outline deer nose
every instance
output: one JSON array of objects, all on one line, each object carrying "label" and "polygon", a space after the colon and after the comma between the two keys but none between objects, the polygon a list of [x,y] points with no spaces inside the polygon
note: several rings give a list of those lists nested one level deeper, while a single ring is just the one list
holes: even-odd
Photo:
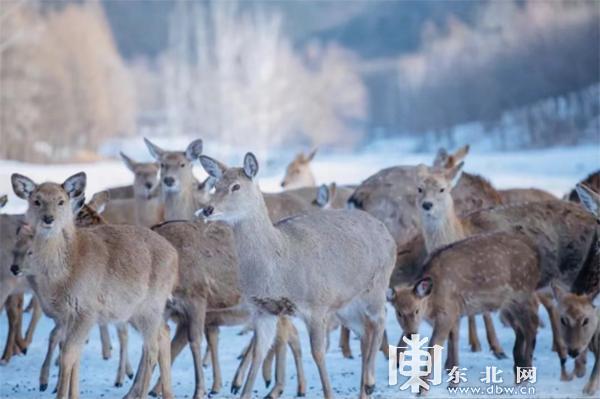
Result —
[{"label": "deer nose", "polygon": [[202,214],[206,217],[208,217],[213,214],[214,210],[214,207],[212,206],[208,206],[204,208]]},{"label": "deer nose", "polygon": [[427,211],[429,211],[433,206],[434,205],[430,202],[423,202],[422,204],[422,208]]},{"label": "deer nose", "polygon": [[10,268],[11,273],[15,276],[18,276],[20,273],[20,269],[18,265],[16,264],[12,264]]},{"label": "deer nose", "polygon": [[151,189],[153,185],[151,182],[147,182],[143,185],[148,189]]},{"label": "deer nose", "polygon": [[576,349],[569,349],[568,352],[569,356],[573,357],[571,358],[575,358],[579,355],[579,351]]},{"label": "deer nose", "polygon": [[49,225],[53,223],[54,219],[54,217],[50,215],[45,215],[42,217],[42,221],[46,224]]},{"label": "deer nose", "polygon": [[165,177],[163,180],[164,184],[169,187],[173,186],[175,182],[174,178],[170,177]]}]

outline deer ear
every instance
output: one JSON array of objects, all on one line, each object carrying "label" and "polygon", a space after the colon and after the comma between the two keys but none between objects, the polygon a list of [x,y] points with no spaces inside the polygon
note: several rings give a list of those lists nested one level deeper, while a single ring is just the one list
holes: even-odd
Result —
[{"label": "deer ear", "polygon": [[30,197],[33,192],[38,186],[32,180],[25,176],[16,173],[11,176],[11,181],[13,190],[18,197],[26,200]]},{"label": "deer ear", "polygon": [[464,159],[468,154],[470,149],[470,145],[466,145],[460,148],[453,154],[454,162],[459,162],[464,160]]},{"label": "deer ear", "polygon": [[588,187],[582,184],[576,184],[576,191],[581,201],[586,209],[591,213],[597,217],[600,217],[600,195],[592,190]]},{"label": "deer ear", "polygon": [[209,175],[216,179],[219,179],[227,169],[224,165],[212,158],[204,155],[201,155],[199,158],[202,166]]},{"label": "deer ear", "polygon": [[217,179],[216,178],[212,176],[208,176],[204,181],[200,183],[198,188],[200,191],[209,192],[215,185],[217,181]]},{"label": "deer ear", "polygon": [[389,287],[386,291],[386,300],[389,302],[393,302],[396,298],[397,296],[395,288]]},{"label": "deer ear", "polygon": [[559,302],[563,299],[566,294],[565,290],[561,287],[555,282],[551,282],[551,287],[554,298],[557,302]]},{"label": "deer ear", "polygon": [[161,158],[165,151],[156,145],[146,138],[144,138],[144,141],[150,153],[155,160],[160,161]]},{"label": "deer ear", "polygon": [[457,165],[451,168],[446,170],[444,173],[445,178],[449,182],[451,187],[454,187],[457,183],[461,175],[462,168],[464,165],[464,160]]},{"label": "deer ear", "polygon": [[433,281],[431,277],[425,277],[418,281],[415,285],[413,291],[415,295],[419,298],[423,298],[427,296],[431,293],[433,286]]},{"label": "deer ear", "polygon": [[0,208],[3,208],[6,204],[8,200],[8,199],[7,195],[4,195],[0,197]]},{"label": "deer ear", "polygon": [[445,167],[446,164],[448,159],[448,153],[446,149],[444,148],[440,148],[437,153],[434,159],[433,164],[434,167],[439,168]]},{"label": "deer ear", "polygon": [[190,143],[187,148],[185,152],[185,155],[188,160],[192,162],[197,160],[200,156],[202,154],[203,148],[203,142],[201,139],[197,139]]},{"label": "deer ear", "polygon": [[243,169],[245,174],[248,178],[252,180],[257,174],[259,169],[259,165],[257,160],[254,154],[250,152],[249,152],[245,155],[244,160],[244,164]]},{"label": "deer ear", "polygon": [[100,191],[102,192],[95,193],[90,201],[87,205],[92,208],[99,214],[104,212],[108,203],[110,199],[110,195],[108,191]]},{"label": "deer ear", "polygon": [[318,206],[322,208],[326,206],[330,200],[330,192],[328,186],[324,184],[322,184],[318,189],[316,194],[316,198],[315,201]]},{"label": "deer ear", "polygon": [[85,172],[80,172],[66,179],[62,186],[71,199],[79,198],[84,194],[86,185],[86,180],[87,178]]},{"label": "deer ear", "polygon": [[134,161],[122,152],[119,153],[126,167],[131,171],[135,173],[135,170],[136,162]]},{"label": "deer ear", "polygon": [[313,160],[318,150],[318,147],[315,147],[305,158],[305,162],[307,162],[307,163]]}]

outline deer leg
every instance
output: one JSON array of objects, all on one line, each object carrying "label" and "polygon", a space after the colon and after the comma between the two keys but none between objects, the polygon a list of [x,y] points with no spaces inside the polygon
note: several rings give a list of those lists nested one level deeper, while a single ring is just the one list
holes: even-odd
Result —
[{"label": "deer leg", "polygon": [[448,352],[446,360],[445,365],[444,364],[445,369],[451,370],[454,366],[458,366],[458,350],[459,344],[458,340],[459,334],[458,335],[460,325],[458,324],[452,328],[449,333],[448,340]]},{"label": "deer leg", "polygon": [[169,335],[169,327],[165,322],[160,328],[158,342],[158,359],[161,378],[163,382],[163,388],[162,393],[164,399],[172,399],[174,396],[171,390],[172,385],[171,376],[171,365]]},{"label": "deer leg", "polygon": [[61,351],[60,361],[59,378],[57,389],[57,398],[64,398],[77,399],[79,395],[78,367],[77,364],[80,357],[82,347],[93,325],[93,321],[88,319],[78,319],[69,323]]},{"label": "deer leg", "polygon": [[231,392],[234,395],[238,393],[242,385],[242,380],[250,363],[253,350],[254,346],[255,337],[253,336],[249,343],[246,347],[241,355],[241,360],[237,370],[232,381]]},{"label": "deer leg", "polygon": [[211,350],[210,343],[208,337],[209,335],[208,326],[205,330],[205,337],[207,345],[204,354],[202,358],[202,366],[207,369],[210,365],[211,361]]},{"label": "deer leg", "polygon": [[575,374],[578,378],[582,378],[586,373],[586,369],[587,357],[588,349],[586,348],[575,360],[575,371],[574,369]]},{"label": "deer leg", "polygon": [[360,337],[361,363],[361,374],[359,399],[363,399],[367,398],[366,388],[368,383],[368,353],[373,334],[371,325],[366,325],[362,334]]},{"label": "deer leg", "polygon": [[13,346],[14,344],[13,354],[26,354],[27,350],[27,344],[25,340],[22,336],[23,316],[24,311],[23,307],[24,303],[24,294],[15,295],[16,299],[16,303],[15,310],[17,316],[15,320],[15,326],[14,330],[15,332]]},{"label": "deer leg", "polygon": [[375,364],[377,353],[381,347],[381,342],[385,332],[385,315],[383,312],[379,318],[371,322],[370,331],[369,347],[367,357],[367,367],[366,378],[363,392],[368,397],[374,392],[376,380],[375,377]]},{"label": "deer leg", "polygon": [[498,359],[503,359],[507,357],[502,348],[498,340],[493,322],[490,313],[487,312],[483,314],[486,331],[486,335],[489,346],[494,355]]},{"label": "deer leg", "polygon": [[[183,349],[188,342],[188,326],[187,321],[184,321],[182,317],[181,319],[177,320],[177,325],[175,334],[171,342],[170,347],[170,353],[171,363],[172,365],[176,358]],[[160,376],[155,385],[151,390],[149,394],[154,397],[158,396],[162,393],[161,381]]]},{"label": "deer leg", "polygon": [[292,352],[294,359],[297,375],[298,386],[297,393],[297,397],[304,397],[306,394],[306,381],[303,367],[302,358],[302,351],[299,337],[298,332],[296,328],[293,323],[290,323],[290,328],[288,344]]},{"label": "deer leg", "polygon": [[352,352],[350,346],[350,330],[344,326],[341,326],[340,331],[339,345],[341,349],[343,357],[349,359],[353,359],[353,357]]},{"label": "deer leg", "polygon": [[247,378],[242,391],[241,398],[246,399],[250,399],[252,396],[252,392],[258,372],[267,351],[271,345],[275,337],[276,326],[278,318],[270,314],[260,313],[255,316],[254,324],[255,332],[255,337],[250,368]]},{"label": "deer leg", "polygon": [[203,372],[201,346],[203,333],[205,328],[204,324],[206,315],[206,304],[203,300],[200,304],[195,304],[194,308],[189,311],[188,339],[194,362],[195,378],[195,390],[193,398],[196,399],[202,399],[205,393],[204,378]]},{"label": "deer leg", "polygon": [[27,308],[31,307],[32,311],[31,319],[28,327],[26,333],[25,341],[28,347],[31,343],[33,339],[34,333],[42,313],[41,307],[39,301],[37,297],[33,296]]},{"label": "deer leg", "polygon": [[61,338],[62,331],[60,326],[57,322],[54,327],[50,333],[47,351],[41,370],[39,380],[39,390],[43,392],[47,389],[49,376],[49,372],[51,365],[52,361],[53,353]]},{"label": "deer leg", "polygon": [[309,334],[311,347],[311,351],[313,359],[317,365],[323,389],[324,398],[328,399],[333,397],[333,394],[325,362],[326,333],[327,317],[323,317],[319,318],[314,318],[309,325]]},{"label": "deer leg", "polygon": [[104,360],[108,360],[111,356],[112,346],[110,339],[110,336],[107,325],[99,324],[100,337],[102,346],[102,356]]},{"label": "deer leg", "polygon": [[380,347],[379,349],[383,354],[386,360],[390,359],[389,358],[389,343],[386,329],[384,329]]},{"label": "deer leg", "polygon": [[262,373],[263,379],[265,383],[265,387],[269,387],[271,383],[273,364],[276,355],[277,349],[277,337],[275,343],[269,350],[268,350],[262,365]]},{"label": "deer leg", "polygon": [[561,335],[560,335],[558,310],[549,297],[542,292],[538,297],[543,306],[547,311],[550,321],[553,337],[553,350],[556,350],[560,363],[561,372],[560,381],[572,381],[573,375],[566,370],[567,350]]},{"label": "deer leg", "polygon": [[[458,325],[458,320],[452,320],[446,317],[441,317],[434,321],[434,326],[431,338],[429,342],[431,349],[429,350],[431,359],[435,358],[434,357],[433,347],[437,345],[441,345],[447,340],[450,333],[453,327]],[[426,392],[421,386],[420,393],[423,394]],[[423,377],[428,379],[428,376]]]},{"label": "deer leg", "polygon": [[6,310],[8,321],[8,332],[4,352],[0,361],[3,365],[9,362],[14,353],[15,348],[15,344],[19,314],[18,305],[18,295],[9,295],[6,301]]},{"label": "deer leg", "polygon": [[583,392],[587,395],[593,396],[599,388],[600,384],[600,374],[599,357],[598,348],[594,349],[595,355],[595,362],[589,380],[584,387]]},{"label": "deer leg", "polygon": [[220,365],[219,360],[218,344],[219,336],[219,331],[218,327],[211,327],[213,326],[207,328],[207,337],[208,345],[210,350],[211,360],[213,371],[213,383],[211,389],[210,395],[214,395],[218,393],[222,386],[222,378]]},{"label": "deer leg", "polygon": [[123,382],[126,374],[128,375],[130,379],[134,377],[133,376],[131,370],[131,366],[128,359],[128,335],[127,324],[123,323],[120,323],[116,325],[119,342],[119,347],[120,351],[119,356],[119,363],[115,386],[119,387],[123,386]]},{"label": "deer leg", "polygon": [[481,350],[481,345],[477,334],[477,330],[475,318],[474,316],[469,316],[468,319],[469,342],[471,349],[472,352],[480,352]]},{"label": "deer leg", "polygon": [[[280,397],[285,386],[286,368],[287,344],[289,340],[289,331],[291,327],[291,321],[284,316],[281,316],[278,321],[275,341],[269,352],[274,352],[276,360],[275,375],[275,384],[265,399],[274,399]],[[263,377],[265,372],[265,365],[267,362],[268,354],[263,363]],[[272,366],[271,363],[268,367],[268,377],[270,377]]]}]

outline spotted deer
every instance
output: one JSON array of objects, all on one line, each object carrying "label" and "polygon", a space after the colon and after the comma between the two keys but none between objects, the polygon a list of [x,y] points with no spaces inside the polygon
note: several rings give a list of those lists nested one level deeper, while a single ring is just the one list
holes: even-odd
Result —
[{"label": "spotted deer", "polygon": [[302,152],[296,155],[293,161],[287,166],[284,178],[281,183],[281,187],[287,190],[305,187],[314,187],[316,184],[316,180],[310,166],[310,164],[317,152],[317,148],[314,148],[310,153],[306,154]]},{"label": "spotted deer", "polygon": [[312,354],[319,371],[325,398],[331,398],[333,394],[325,364],[325,355],[327,322],[334,315],[361,336],[362,364],[360,396],[365,397],[373,393],[375,382],[374,363],[384,330],[385,292],[396,256],[395,243],[383,224],[365,213],[354,210],[325,210],[291,217],[272,224],[261,192],[255,180],[258,170],[258,162],[252,153],[245,155],[243,168],[228,168],[213,159],[203,155],[199,158],[206,172],[217,179],[216,189],[207,206],[198,212],[209,221],[222,221],[232,227],[236,252],[239,260],[241,291],[251,309],[255,333],[252,364],[242,392],[243,399],[251,397],[254,384],[261,363],[274,337],[274,333],[279,315],[297,315],[305,321],[309,331]]},{"label": "spotted deer", "polygon": [[[470,237],[436,249],[428,258],[414,286],[401,286],[388,289],[388,299],[395,305],[397,318],[407,336],[418,333],[420,322],[424,317],[433,327],[430,346],[441,345],[447,339],[456,347],[458,343],[458,324],[461,317],[478,314],[492,310],[499,310],[510,322],[516,337],[513,351],[515,367],[531,367],[535,338],[539,320],[535,308],[531,305],[540,277],[540,261],[536,246],[525,235],[518,233],[497,232]],[[450,351],[446,364],[447,369],[458,365],[457,351]]]},{"label": "spotted deer", "polygon": [[81,200],[86,186],[86,174],[79,173],[58,184],[50,182],[39,184],[24,176],[14,173],[11,178],[13,189],[16,195],[28,201],[26,219],[32,230],[31,246],[23,263],[13,268],[13,273],[28,276],[46,314],[55,319],[64,337],[59,364],[60,369],[57,398],[79,398],[79,362],[82,347],[92,326],[97,323],[129,322],[142,334],[144,342],[142,357],[134,382],[126,398],[146,397],[153,368],[158,360],[164,383],[163,396],[172,398],[170,379],[170,356],[168,342],[168,332],[165,322],[165,306],[176,282],[178,263],[177,251],[162,237],[143,227],[120,225],[102,225],[91,228],[75,228],[73,209]]}]

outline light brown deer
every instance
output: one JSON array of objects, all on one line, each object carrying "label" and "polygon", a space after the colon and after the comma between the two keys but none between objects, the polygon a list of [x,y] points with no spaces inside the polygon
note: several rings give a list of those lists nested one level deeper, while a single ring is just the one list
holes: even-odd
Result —
[{"label": "light brown deer", "polygon": [[302,152],[296,155],[293,161],[287,166],[285,175],[281,183],[281,187],[288,190],[304,187],[312,187],[316,186],[316,181],[313,173],[310,167],[310,163],[316,154],[318,148],[314,148],[311,152],[306,155]]},{"label": "light brown deer", "polygon": [[283,314],[298,315],[308,326],[313,358],[318,367],[325,397],[329,398],[333,396],[325,364],[326,331],[328,322],[334,314],[361,336],[362,366],[360,396],[364,398],[373,392],[375,383],[374,363],[384,330],[385,304],[385,290],[395,261],[396,251],[394,241],[382,223],[362,212],[342,210],[307,213],[285,219],[273,225],[269,218],[262,194],[254,180],[258,171],[258,163],[252,153],[245,155],[244,168],[228,168],[209,157],[201,156],[201,162],[207,173],[218,179],[215,192],[202,214],[210,221],[222,221],[232,226],[236,251],[239,259],[241,290],[252,311],[255,333],[252,364],[241,396],[249,399],[261,362],[273,339],[278,316]]},{"label": "light brown deer", "polygon": [[595,356],[595,362],[589,380],[584,387],[583,393],[587,395],[595,395],[600,385],[600,310],[594,306],[593,301],[599,292],[587,294],[577,294],[567,292],[557,285],[553,285],[554,295],[558,305],[558,311],[560,315],[561,324],[560,328],[562,336],[567,346],[569,355],[574,358],[579,358],[587,355],[588,347]]},{"label": "light brown deer", "polygon": [[91,328],[95,323],[129,322],[143,335],[144,349],[136,377],[126,398],[146,397],[152,370],[158,360],[162,377],[164,397],[172,397],[170,375],[170,358],[167,329],[164,316],[166,302],[176,282],[178,260],[176,250],[165,240],[144,227],[130,226],[103,225],[91,228],[75,228],[72,207],[81,200],[86,184],[86,174],[78,173],[61,184],[45,183],[38,185],[25,176],[13,174],[11,179],[15,194],[28,201],[26,218],[34,233],[30,252],[24,263],[11,270],[16,274],[22,273],[28,276],[45,312],[57,321],[59,328],[65,330],[63,345],[61,349],[59,381],[57,391],[57,398],[77,398],[79,394],[79,360],[82,347]]},{"label": "light brown deer", "polygon": [[[506,318],[510,320],[516,336],[513,352],[514,358],[514,367],[531,367],[538,321],[537,313],[531,302],[535,300],[535,293],[540,277],[540,262],[536,246],[525,235],[518,233],[497,232],[467,238],[436,250],[428,258],[418,279],[414,286],[403,286],[392,288],[388,291],[388,299],[394,303],[397,318],[407,336],[418,333],[420,322],[424,318],[434,327],[429,346],[442,345],[446,338],[458,346],[458,325],[460,317],[478,314],[492,310],[500,310]],[[458,366],[457,350],[455,356],[448,356],[446,368]]]}]

